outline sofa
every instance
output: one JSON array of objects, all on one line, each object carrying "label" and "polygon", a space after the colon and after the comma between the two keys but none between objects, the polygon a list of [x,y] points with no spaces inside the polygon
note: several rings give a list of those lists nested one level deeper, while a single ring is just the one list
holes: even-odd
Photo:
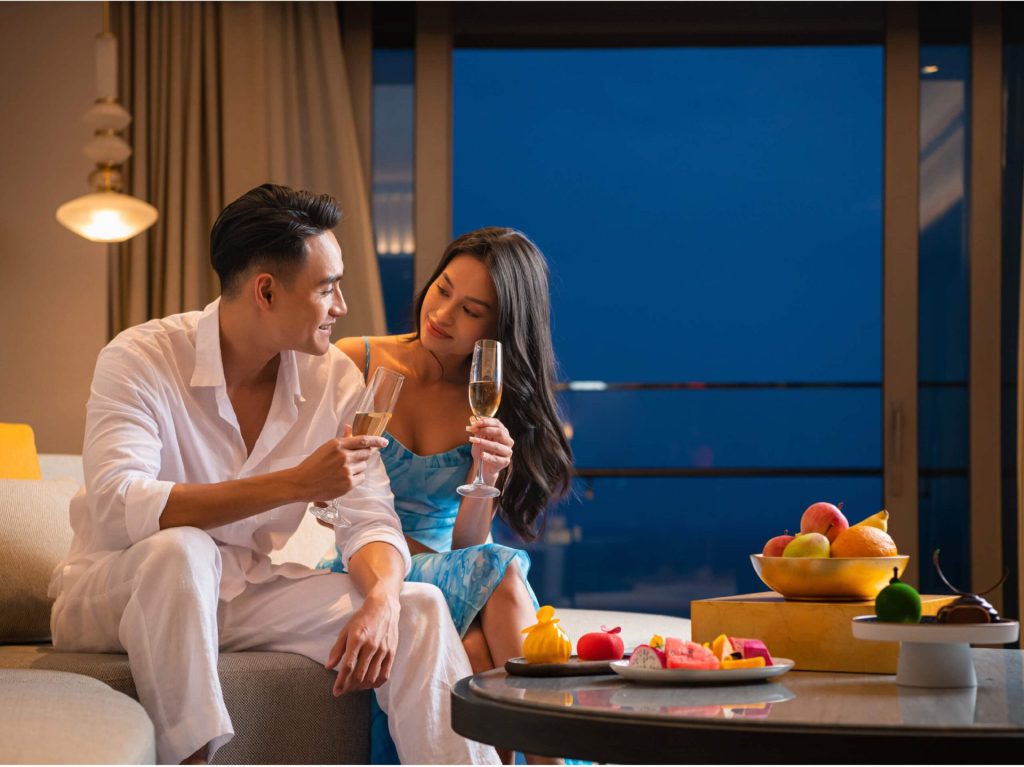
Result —
[{"label": "sofa", "polygon": [[[50,572],[67,551],[71,537],[66,504],[83,482],[80,455],[39,455],[40,479],[0,479],[0,671],[11,669],[68,672],[99,680],[131,698],[138,698],[126,655],[56,652],[49,643],[49,601],[45,595]],[[274,652],[225,652],[220,655],[219,670],[225,700],[235,728],[235,737],[217,752],[213,763],[264,764],[367,763],[369,755],[370,692],[332,697],[333,672],[306,657]],[[610,613],[559,608],[558,615],[572,638],[605,624],[621,625],[627,647],[646,641],[653,632],[689,637],[689,620],[634,613]],[[331,546],[334,536],[309,517],[285,548],[274,555],[275,560],[314,564]],[[0,745],[0,762],[6,761]]]}]

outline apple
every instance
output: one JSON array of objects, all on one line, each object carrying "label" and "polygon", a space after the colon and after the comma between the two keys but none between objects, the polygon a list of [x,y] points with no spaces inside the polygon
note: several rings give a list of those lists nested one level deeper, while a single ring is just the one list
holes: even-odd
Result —
[{"label": "apple", "polygon": [[796,537],[789,534],[787,529],[783,535],[776,536],[767,541],[761,554],[765,557],[778,557],[783,556],[784,548]]},{"label": "apple", "polygon": [[783,557],[795,557],[828,558],[830,554],[830,544],[828,539],[825,535],[815,532],[798,534],[785,548],[783,552]]},{"label": "apple", "polygon": [[831,544],[840,533],[849,528],[849,522],[841,511],[842,503],[837,506],[827,502],[817,502],[808,507],[801,516],[800,533],[820,533],[826,536]]}]

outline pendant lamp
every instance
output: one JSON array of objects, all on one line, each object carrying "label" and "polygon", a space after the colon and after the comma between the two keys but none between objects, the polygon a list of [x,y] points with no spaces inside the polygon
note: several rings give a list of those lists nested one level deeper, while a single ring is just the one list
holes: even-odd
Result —
[{"label": "pendant lamp", "polygon": [[117,39],[110,31],[109,2],[103,2],[103,30],[96,38],[96,70],[97,100],[82,119],[94,132],[94,137],[85,145],[84,154],[96,164],[96,168],[87,178],[94,191],[61,205],[56,212],[57,221],[77,234],[94,242],[122,242],[139,234],[154,224],[159,216],[156,208],[142,200],[122,193],[123,181],[121,166],[132,155],[132,150],[121,134],[131,121],[131,115],[117,102]]}]

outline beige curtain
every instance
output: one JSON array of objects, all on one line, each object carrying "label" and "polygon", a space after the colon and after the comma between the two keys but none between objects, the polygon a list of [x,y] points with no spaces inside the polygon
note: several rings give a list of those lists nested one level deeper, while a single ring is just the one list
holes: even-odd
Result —
[{"label": "beige curtain", "polygon": [[[1017,440],[1016,447],[1017,469],[1017,503],[1018,507],[1017,530],[1018,616],[1024,618],[1024,262],[1020,274],[1020,295],[1018,313],[1017,400]],[[1022,227],[1021,256],[1024,260],[1024,227]],[[1024,649],[1024,633],[1018,638],[1018,646]]]},{"label": "beige curtain", "polygon": [[267,181],[334,195],[342,204],[343,218],[337,234],[342,245],[346,270],[344,286],[350,313],[337,330],[338,335],[385,333],[383,299],[373,241],[367,181],[363,176],[358,146],[335,3],[212,3],[114,3],[114,28],[121,44],[121,99],[134,117],[132,129],[131,192],[156,206],[161,218],[147,233],[112,249],[110,271],[110,334],[154,317],[201,308],[218,294],[218,282],[209,265],[209,230],[223,206],[251,188]]}]

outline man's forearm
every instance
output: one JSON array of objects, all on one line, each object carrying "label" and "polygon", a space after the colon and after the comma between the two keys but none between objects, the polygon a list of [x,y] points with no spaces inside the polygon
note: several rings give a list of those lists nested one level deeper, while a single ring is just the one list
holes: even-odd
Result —
[{"label": "man's forearm", "polygon": [[404,578],[405,564],[401,553],[392,544],[382,541],[374,541],[363,546],[351,556],[348,565],[348,571],[360,594],[368,598],[393,598],[397,600]]},{"label": "man's forearm", "polygon": [[209,529],[232,523],[283,505],[303,500],[300,487],[293,481],[291,471],[280,471],[259,476],[211,484],[174,484],[160,518],[160,529],[186,526]]}]

